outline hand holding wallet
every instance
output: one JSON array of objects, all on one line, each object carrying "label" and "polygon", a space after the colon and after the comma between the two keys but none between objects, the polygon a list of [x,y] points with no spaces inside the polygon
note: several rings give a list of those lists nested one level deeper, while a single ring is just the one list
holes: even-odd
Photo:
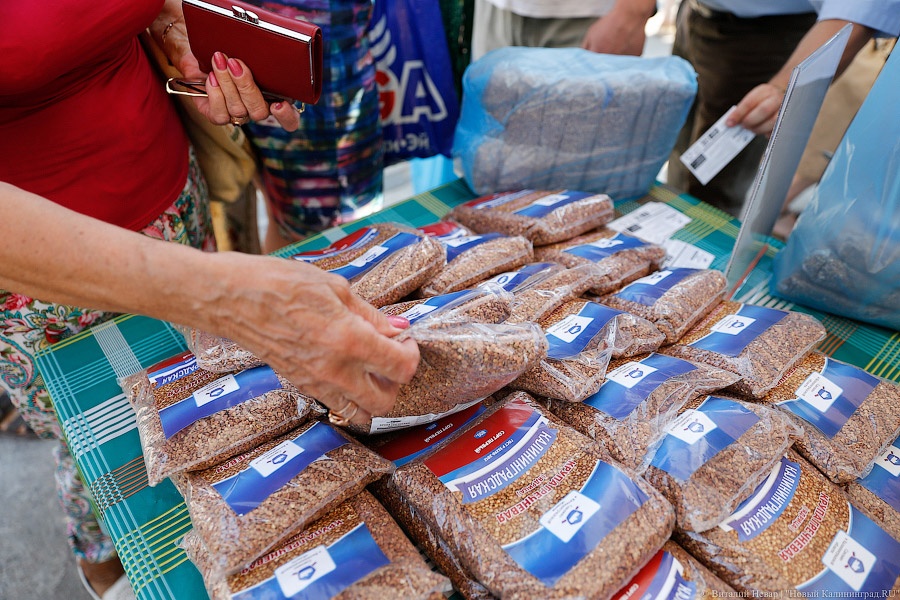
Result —
[{"label": "hand holding wallet", "polygon": [[[181,0],[190,47],[204,72],[210,72],[212,55],[217,51],[241,60],[248,66],[256,83],[268,101],[289,99],[312,104],[319,100],[322,85],[323,54],[321,28],[311,23],[282,16],[237,0]],[[168,92],[202,96],[202,82],[170,81],[167,85]],[[195,93],[177,90],[184,86]]]}]

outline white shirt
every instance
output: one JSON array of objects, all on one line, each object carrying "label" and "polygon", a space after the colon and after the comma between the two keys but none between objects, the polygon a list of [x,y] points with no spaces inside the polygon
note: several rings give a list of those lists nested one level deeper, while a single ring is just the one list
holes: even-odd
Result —
[{"label": "white shirt", "polygon": [[617,0],[487,0],[501,9],[510,11],[518,15],[536,18],[563,18],[600,17],[608,13]]}]

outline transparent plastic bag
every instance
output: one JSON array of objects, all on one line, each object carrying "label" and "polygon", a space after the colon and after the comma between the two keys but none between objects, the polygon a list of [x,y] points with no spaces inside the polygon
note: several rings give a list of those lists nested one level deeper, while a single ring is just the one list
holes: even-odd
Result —
[{"label": "transparent plastic bag", "polygon": [[629,600],[633,598],[645,600],[667,598],[711,599],[735,596],[734,590],[673,541],[665,542],[662,548],[620,592],[613,596],[611,600]]},{"label": "transparent plastic bag", "polygon": [[663,334],[648,320],[587,300],[580,299],[566,302],[541,321],[540,326],[548,342],[547,357],[512,383],[511,387],[549,398],[578,402],[597,392],[604,379],[610,359],[617,357],[628,357],[654,351],[659,348],[664,339]]},{"label": "transparent plastic bag", "polygon": [[567,301],[576,299],[593,286],[603,277],[603,270],[596,264],[584,264],[569,268],[558,263],[544,262],[528,264],[516,270],[500,274],[478,286],[499,285],[514,295],[511,310],[507,322],[539,321]]},{"label": "transparent plastic bag", "polygon": [[500,323],[506,321],[511,314],[514,298],[513,294],[494,284],[486,284],[476,288],[443,294],[424,299],[411,300],[382,307],[381,311],[386,314],[405,317],[413,324],[432,320],[447,323],[459,321],[466,322]]},{"label": "transparent plastic bag", "polygon": [[409,337],[417,342],[420,354],[419,366],[412,380],[400,386],[398,397],[391,411],[375,418],[370,423],[349,425],[352,432],[364,434],[373,433],[389,426],[398,427],[415,425],[428,419],[435,420],[449,411],[458,410],[461,405],[482,399],[504,387],[540,361],[547,353],[547,341],[541,329],[534,323],[506,324],[451,322],[445,324],[433,319],[411,325],[397,339]]},{"label": "transparent plastic bag", "polygon": [[676,531],[676,541],[740,594],[785,598],[798,597],[872,597],[900,589],[900,542],[892,538],[850,503],[839,488],[795,452],[789,450],[773,469],[770,475],[735,512],[717,526],[702,532]]},{"label": "transparent plastic bag", "polygon": [[518,235],[527,238],[537,247],[569,239],[607,223],[614,218],[614,208],[612,200],[605,194],[598,194],[568,190],[540,191],[527,189],[499,193],[481,197],[454,207],[447,215],[478,233],[498,232],[512,236]]},{"label": "transparent plastic bag", "polygon": [[353,292],[374,306],[379,307],[394,303],[407,296],[435,276],[442,267],[446,258],[443,246],[418,230],[395,223],[378,223],[363,228],[335,242],[325,250],[305,252],[294,255],[290,258],[307,262],[347,279]]},{"label": "transparent plastic bag", "polygon": [[490,233],[482,235],[464,235],[456,225],[449,222],[441,222],[428,226],[419,229],[438,240],[446,250],[446,262],[417,292],[418,297],[428,297],[466,289],[492,276],[521,266],[532,261],[534,256],[532,242],[521,236],[506,236],[499,233]]},{"label": "transparent plastic bag", "polygon": [[506,47],[491,52],[469,66],[463,80],[463,100],[453,146],[453,156],[460,159],[467,185],[480,195],[516,189],[570,189],[605,193],[617,200],[646,193],[670,153],[696,94],[696,73],[687,61],[673,56],[650,58],[593,53],[579,48],[542,48]]},{"label": "transparent plastic bag", "polygon": [[251,449],[300,425],[312,415],[320,412],[316,402],[302,394],[289,382],[266,366],[223,374],[203,371],[191,353],[181,353],[130,377],[130,400],[135,410],[137,426],[150,486],[155,486],[172,474],[187,470],[201,470]]},{"label": "transparent plastic bag", "polygon": [[581,402],[549,400],[548,404],[551,411],[583,434],[598,442],[609,451],[612,457],[627,467],[642,471],[652,456],[652,452],[661,441],[669,424],[686,403],[699,394],[707,394],[732,385],[739,378],[735,374],[707,365],[658,354],[651,354],[630,359],[617,359],[610,362],[604,381],[599,390]]},{"label": "transparent plastic bag", "polygon": [[814,351],[787,371],[776,386],[766,395],[765,402],[776,404],[806,430],[806,435],[795,444],[797,450],[835,483],[846,483],[866,475],[872,467],[872,462],[888,448],[900,432],[900,385],[872,375],[857,367],[836,360]]},{"label": "transparent plastic bag", "polygon": [[208,551],[198,536],[190,531],[181,542],[188,556],[201,573],[211,600],[230,600],[248,593],[254,598],[279,598],[306,597],[325,597],[347,600],[380,600],[386,597],[438,600],[444,597],[442,592],[449,586],[446,578],[430,569],[407,537],[387,512],[369,492],[362,491],[319,518],[238,573],[226,576],[217,573]]},{"label": "transparent plastic bag", "polygon": [[661,443],[655,451],[643,473],[644,478],[663,494],[675,508],[678,528],[689,531],[704,531],[719,524],[764,481],[793,442],[802,436],[804,430],[796,426],[781,412],[768,407],[721,396],[707,396],[698,404],[684,410],[671,422]]},{"label": "transparent plastic bag", "polygon": [[[487,600],[495,597],[482,585],[460,564],[436,529],[418,515],[415,509],[403,498],[389,476],[370,485],[370,489],[414,541],[449,579],[466,600]],[[365,444],[399,467],[455,437],[466,425],[486,411],[486,400],[464,410],[429,424],[369,437],[362,440]]]},{"label": "transparent plastic bag", "polygon": [[506,598],[606,598],[622,587],[661,547],[670,535],[674,519],[671,507],[656,491],[629,470],[609,462],[596,444],[549,415],[528,394],[515,393],[492,406],[450,441],[398,468],[392,476],[395,486],[420,517],[439,533],[461,565],[496,596]]},{"label": "transparent plastic bag", "polygon": [[872,461],[865,476],[847,484],[844,488],[850,501],[878,525],[896,539],[900,541],[900,478],[896,477],[900,461],[900,437]]},{"label": "transparent plastic bag", "polygon": [[614,293],[599,298],[601,303],[642,317],[654,323],[666,336],[666,344],[674,343],[724,299],[727,283],[724,274],[717,270],[677,268],[657,271],[633,282]]},{"label": "transparent plastic bag", "polygon": [[540,261],[553,261],[572,267],[584,264],[598,264],[603,270],[603,276],[590,291],[595,294],[602,295],[617,289],[627,283],[645,276],[658,269],[667,254],[663,247],[643,241],[635,237],[603,227],[563,242],[535,249],[535,258]]},{"label": "transparent plastic bag", "polygon": [[209,469],[172,475],[172,480],[185,499],[194,530],[209,552],[209,570],[218,575],[235,574],[339,504],[361,492],[365,486],[393,470],[392,464],[327,423],[317,421],[306,424],[276,439]]},{"label": "transparent plastic bag", "polygon": [[900,85],[900,54],[892,53],[838,146],[813,194],[812,200],[800,217],[784,248],[775,256],[771,289],[779,296],[800,304],[896,330],[900,329],[900,123],[896,110],[896,91]]},{"label": "transparent plastic bag", "polygon": [[732,388],[735,393],[760,401],[775,386],[786,371],[796,364],[821,341],[825,338],[826,330],[818,320],[806,314],[724,300],[675,344],[664,347],[661,352],[689,360],[707,363],[736,373],[742,377]]}]

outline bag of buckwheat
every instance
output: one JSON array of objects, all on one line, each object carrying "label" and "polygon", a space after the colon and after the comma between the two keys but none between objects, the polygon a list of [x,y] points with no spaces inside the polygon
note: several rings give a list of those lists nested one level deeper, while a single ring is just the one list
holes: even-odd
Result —
[{"label": "bag of buckwheat", "polygon": [[806,435],[796,443],[797,450],[836,483],[847,483],[866,474],[874,459],[883,453],[900,432],[900,386],[870,374],[859,368],[813,351],[785,373],[776,386],[767,395],[764,401],[777,405],[806,430]]},{"label": "bag of buckwheat", "polygon": [[600,302],[645,318],[654,323],[666,336],[666,343],[673,343],[723,300],[726,290],[726,278],[720,271],[704,269],[676,268],[657,271],[631,283],[614,293],[601,298]]},{"label": "bag of buckwheat", "polygon": [[378,223],[363,228],[335,242],[325,250],[304,252],[293,255],[292,259],[309,263],[347,279],[353,292],[374,306],[379,307],[394,303],[405,297],[434,277],[441,269],[446,257],[443,246],[430,237],[415,229],[394,223]]},{"label": "bag of buckwheat", "polygon": [[174,473],[205,468],[253,448],[298,426],[319,409],[314,401],[300,393],[292,384],[265,365],[229,373],[216,373],[200,369],[193,354],[185,352],[166,359],[130,379],[135,382],[131,389],[130,400],[135,410],[137,426],[150,486],[155,486]]},{"label": "bag of buckwheat", "polygon": [[396,469],[393,483],[422,519],[439,532],[461,565],[496,596],[506,598],[607,598],[629,580],[652,557],[669,537],[674,519],[671,507],[654,489],[629,470],[608,461],[598,445],[548,414],[528,394],[515,393],[492,406],[450,441]]},{"label": "bag of buckwheat", "polygon": [[612,597],[612,600],[707,600],[737,596],[733,589],[705,567],[697,560],[674,542],[670,540],[666,542],[662,548],[641,570],[634,578]]},{"label": "bag of buckwheat", "polygon": [[409,540],[383,507],[365,490],[319,518],[237,573],[223,577],[215,571],[208,551],[197,536],[190,531],[181,542],[188,556],[202,574],[211,600],[239,600],[245,598],[263,598],[273,600],[297,598],[327,598],[347,600],[381,600],[387,597],[439,600],[444,597],[442,592],[449,587],[446,578],[432,571]]},{"label": "bag of buckwheat", "polygon": [[513,295],[500,286],[493,284],[485,284],[478,287],[421,299],[416,299],[389,305],[381,308],[381,312],[390,315],[403,316],[409,320],[410,324],[427,320],[439,320],[443,323],[458,322],[469,322],[498,323],[506,321],[512,312]]},{"label": "bag of buckwheat", "polygon": [[849,483],[845,489],[850,501],[882,528],[896,539],[900,540],[900,438],[898,438],[873,461],[866,476]]},{"label": "bag of buckwheat", "polygon": [[788,370],[806,356],[826,335],[825,327],[814,317],[801,313],[724,300],[675,344],[664,347],[661,352],[694,361],[707,363],[739,374],[742,379],[732,387],[736,393],[761,401]]},{"label": "bag of buckwheat", "polygon": [[658,270],[666,255],[666,251],[663,247],[643,241],[635,237],[604,227],[595,230],[563,242],[536,248],[534,253],[536,260],[557,262],[572,267],[582,264],[597,264],[603,268],[604,274],[591,290],[593,294],[602,295],[619,288],[625,284]]},{"label": "bag of buckwheat", "polygon": [[508,236],[498,233],[489,233],[481,235],[472,235],[467,229],[451,221],[441,221],[418,229],[438,241],[446,249],[446,263],[424,283],[417,293],[418,297],[428,297],[466,289],[496,274],[521,266],[533,260],[533,246],[529,240],[521,236]]},{"label": "bag of buckwheat", "polygon": [[596,392],[602,384],[610,358],[633,356],[658,349],[664,338],[663,334],[648,320],[587,300],[579,299],[566,302],[542,320],[540,324],[549,345],[546,358],[516,379],[510,387],[557,399],[578,402]]},{"label": "bag of buckwheat", "polygon": [[232,574],[239,571],[326,512],[361,491],[367,485],[394,469],[392,464],[327,423],[316,421],[302,426],[254,449],[208,469],[172,475],[172,480],[185,500],[194,530],[209,552],[210,569],[219,574]]},{"label": "bag of buckwheat", "polygon": [[451,321],[443,324],[437,316],[414,322],[396,339],[413,338],[418,345],[420,356],[419,365],[411,381],[400,386],[397,399],[388,413],[374,417],[366,424],[350,424],[350,431],[360,434],[372,434],[432,421],[482,399],[502,388],[541,361],[547,354],[547,341],[539,326],[533,323],[505,324]]},{"label": "bag of buckwheat", "polygon": [[551,312],[567,301],[577,299],[603,277],[603,270],[596,264],[584,264],[569,268],[557,263],[543,262],[528,264],[516,270],[497,275],[478,286],[499,285],[514,296],[508,322],[539,321]]},{"label": "bag of buckwheat", "polygon": [[802,430],[791,423],[785,415],[769,407],[720,396],[708,396],[693,408],[686,409],[672,421],[643,474],[644,478],[663,494],[675,508],[678,527],[683,530],[702,531],[715,526],[736,509],[768,475],[792,443],[802,435]]},{"label": "bag of buckwheat", "polygon": [[564,421],[606,448],[614,459],[626,466],[641,471],[652,455],[648,455],[662,439],[669,424],[691,398],[727,387],[738,379],[737,375],[711,366],[655,353],[647,355],[611,361],[600,389],[580,402],[548,399],[549,409]]},{"label": "bag of buckwheat", "polygon": [[[438,531],[418,515],[415,509],[403,499],[390,477],[385,477],[370,485],[371,490],[414,541],[435,564],[442,573],[448,576],[454,587],[468,600],[485,600],[495,597],[463,567],[452,553]],[[462,430],[466,425],[485,411],[486,407],[482,401],[457,413],[442,418],[432,423],[365,438],[362,442],[398,467],[411,461],[452,438]]]},{"label": "bag of buckwheat", "polygon": [[850,503],[840,489],[794,451],[789,450],[747,500],[717,526],[703,532],[677,532],[676,539],[684,548],[740,593],[758,597],[763,594],[769,597],[870,597],[900,590],[900,544]]},{"label": "bag of buckwheat", "polygon": [[540,191],[527,189],[492,194],[469,201],[452,209],[448,216],[478,233],[500,232],[506,235],[519,235],[531,240],[535,246],[545,245],[568,239],[605,224],[614,218],[614,205],[608,195],[568,190]]},{"label": "bag of buckwheat", "polygon": [[[379,307],[394,303],[410,294],[434,276],[445,262],[445,252],[442,245],[415,229],[394,223],[381,223],[362,228],[336,241],[324,249],[294,254],[291,259],[311,264],[347,279],[353,292],[374,306]],[[197,357],[200,366],[207,370],[223,372],[260,365],[263,361],[231,340],[191,328],[184,334],[188,347]]]}]

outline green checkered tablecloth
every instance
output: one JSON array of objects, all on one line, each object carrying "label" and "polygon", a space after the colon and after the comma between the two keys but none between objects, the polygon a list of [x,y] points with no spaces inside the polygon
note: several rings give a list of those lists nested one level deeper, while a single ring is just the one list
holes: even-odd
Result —
[{"label": "green checkered tablecloth", "polygon": [[[138,597],[144,600],[176,598],[190,600],[206,597],[200,575],[175,543],[191,527],[187,511],[179,494],[168,481],[153,488],[148,487],[134,414],[117,380],[187,348],[180,334],[164,322],[126,314],[56,344],[38,356],[36,361],[55,405],[65,435],[80,470],[95,499],[96,508],[111,535]],[[745,284],[734,294],[737,300],[778,308],[800,310],[818,317],[829,332],[819,349],[836,358],[857,365],[881,377],[900,381],[900,334],[799,307],[767,294],[771,260],[782,245],[773,240]],[[740,224],[723,212],[657,184],[644,199],[616,203],[618,213],[630,212],[649,200],[664,202],[692,219],[674,238],[701,248],[716,257],[710,267],[724,270]],[[286,257],[301,250],[316,250],[368,223],[391,221],[417,227],[432,223],[454,206],[475,197],[461,179],[405,201],[379,213],[280,250],[276,255]]]}]

